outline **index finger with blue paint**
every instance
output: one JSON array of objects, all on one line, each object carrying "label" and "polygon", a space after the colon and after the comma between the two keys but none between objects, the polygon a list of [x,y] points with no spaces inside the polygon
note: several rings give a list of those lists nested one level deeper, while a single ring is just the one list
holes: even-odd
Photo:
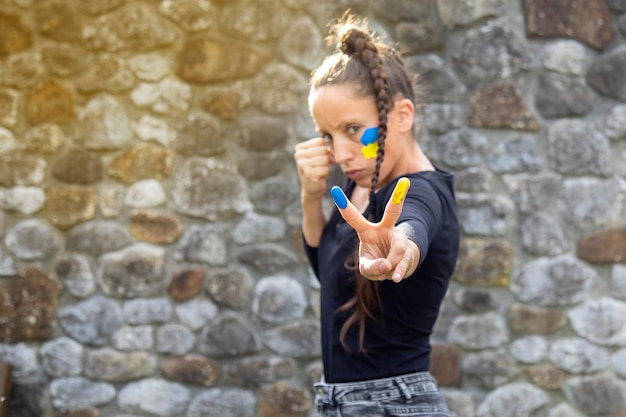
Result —
[{"label": "index finger with blue paint", "polygon": [[358,233],[360,233],[374,225],[367,220],[349,200],[343,191],[338,185],[331,188],[331,195],[342,216],[349,225]]}]

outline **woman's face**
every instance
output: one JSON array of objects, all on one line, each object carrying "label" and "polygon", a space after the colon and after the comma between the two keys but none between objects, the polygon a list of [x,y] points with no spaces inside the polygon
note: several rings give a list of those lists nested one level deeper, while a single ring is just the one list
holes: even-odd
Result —
[{"label": "woman's face", "polygon": [[[364,147],[361,138],[365,130],[379,125],[378,110],[372,97],[363,97],[356,94],[354,86],[345,84],[341,85],[325,85],[310,92],[309,99],[310,111],[320,136],[325,139],[331,155],[332,162],[339,164],[343,172],[359,186],[370,189],[372,176],[376,166],[376,158],[366,158],[362,151]],[[394,160],[397,156],[398,141],[395,133],[393,109],[388,116],[388,125],[387,138],[385,142],[385,158],[380,170],[378,186],[381,186],[392,179]]]}]

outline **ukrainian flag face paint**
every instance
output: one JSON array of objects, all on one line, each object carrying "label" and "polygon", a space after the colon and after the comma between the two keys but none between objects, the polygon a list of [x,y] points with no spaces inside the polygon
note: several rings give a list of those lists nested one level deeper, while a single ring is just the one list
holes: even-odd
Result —
[{"label": "ukrainian flag face paint", "polygon": [[379,148],[377,143],[378,133],[378,127],[372,127],[366,129],[363,133],[360,140],[364,147],[360,150],[366,159],[371,159],[376,157]]}]

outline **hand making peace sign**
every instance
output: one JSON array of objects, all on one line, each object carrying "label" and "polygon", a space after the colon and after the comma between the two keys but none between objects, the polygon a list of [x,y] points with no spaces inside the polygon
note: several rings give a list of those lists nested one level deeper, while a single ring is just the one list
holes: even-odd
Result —
[{"label": "hand making peace sign", "polygon": [[400,216],[410,182],[405,176],[398,180],[391,197],[387,204],[382,218],[379,223],[373,223],[367,220],[347,198],[339,186],[332,187],[331,194],[340,213],[345,220],[357,233],[359,240],[359,272],[365,277],[371,280],[380,280],[391,279],[395,282],[399,282],[414,272],[419,260],[420,252],[416,244],[409,239],[403,229],[394,225]]}]

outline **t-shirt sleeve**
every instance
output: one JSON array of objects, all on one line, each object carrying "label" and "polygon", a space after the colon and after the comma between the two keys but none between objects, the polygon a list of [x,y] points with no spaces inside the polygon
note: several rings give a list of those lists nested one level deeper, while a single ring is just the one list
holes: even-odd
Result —
[{"label": "t-shirt sleeve", "polygon": [[412,180],[409,190],[405,199],[401,215],[396,225],[402,224],[402,227],[411,241],[415,242],[420,251],[420,259],[418,265],[418,269],[427,255],[430,243],[436,234],[441,223],[442,210],[440,201],[434,189],[428,184],[422,181],[418,181]]}]

